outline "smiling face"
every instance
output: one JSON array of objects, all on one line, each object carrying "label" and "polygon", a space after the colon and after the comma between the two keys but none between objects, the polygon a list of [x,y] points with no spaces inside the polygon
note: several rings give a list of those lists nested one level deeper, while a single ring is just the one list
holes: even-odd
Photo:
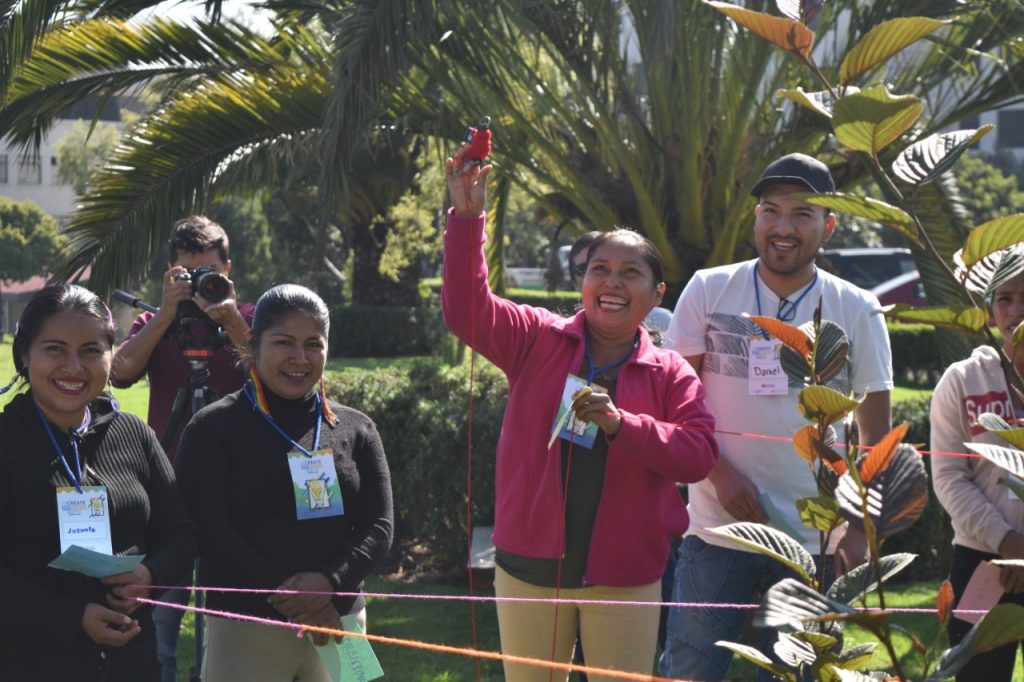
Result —
[{"label": "smiling face", "polygon": [[660,303],[665,289],[664,282],[656,282],[653,270],[645,258],[636,239],[628,236],[614,236],[598,246],[590,255],[587,270],[583,279],[581,292],[588,325],[601,332],[632,336],[652,308]]},{"label": "smiling face", "polygon": [[776,184],[765,189],[755,210],[754,238],[756,248],[764,268],[777,278],[800,280],[810,277],[815,257],[823,243],[830,238],[835,226],[835,215],[826,215],[824,209],[793,198],[790,195],[808,192],[807,188],[798,185]]},{"label": "smiling face", "polygon": [[990,308],[990,324],[998,328],[1004,339],[1004,348],[1010,357],[1014,357],[1014,349],[1012,343],[1013,332],[1024,320],[1024,274],[1013,277],[996,288]]},{"label": "smiling face", "polygon": [[261,332],[255,355],[255,368],[264,386],[281,397],[292,399],[304,398],[322,377],[327,357],[327,340],[314,318],[303,312],[294,312],[281,316],[275,323]]},{"label": "smiling face", "polygon": [[45,321],[23,357],[32,394],[48,420],[64,429],[77,427],[83,422],[87,405],[103,390],[109,377],[113,355],[108,328],[94,317],[70,311],[63,311],[52,315]]}]

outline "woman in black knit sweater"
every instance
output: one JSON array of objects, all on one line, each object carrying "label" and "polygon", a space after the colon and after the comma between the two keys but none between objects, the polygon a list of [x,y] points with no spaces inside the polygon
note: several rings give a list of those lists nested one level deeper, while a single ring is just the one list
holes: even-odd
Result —
[{"label": "woman in black knit sweater", "polygon": [[[367,415],[325,399],[321,378],[326,363],[329,314],[324,302],[310,290],[296,285],[280,285],[266,292],[257,303],[252,322],[250,383],[199,412],[184,431],[175,464],[187,505],[200,527],[200,585],[218,587],[295,590],[307,594],[279,595],[209,592],[208,608],[285,621],[337,628],[342,616],[354,615],[365,624],[365,607],[362,597],[332,597],[324,592],[360,592],[364,578],[391,545],[393,514],[389,471],[377,429]],[[211,616],[202,679],[286,682],[330,679],[308,639],[297,639],[293,630]],[[314,635],[316,644],[326,644],[327,637]]]},{"label": "woman in black knit sweater", "polygon": [[[0,599],[0,680],[148,681],[160,679],[150,612],[131,597],[148,595],[145,585],[174,584],[191,570],[195,547],[194,530],[175,486],[173,471],[152,430],[139,418],[119,412],[109,396],[103,394],[111,369],[114,326],[108,309],[94,293],[75,285],[46,287],[31,299],[18,324],[12,348],[17,375],[8,388],[21,379],[30,390],[13,398],[0,415]],[[47,566],[71,544],[96,547],[102,554],[146,556],[133,570],[101,579]],[[57,507],[89,504],[90,495],[97,500],[84,524]],[[62,536],[87,530],[94,535],[76,543]]]}]

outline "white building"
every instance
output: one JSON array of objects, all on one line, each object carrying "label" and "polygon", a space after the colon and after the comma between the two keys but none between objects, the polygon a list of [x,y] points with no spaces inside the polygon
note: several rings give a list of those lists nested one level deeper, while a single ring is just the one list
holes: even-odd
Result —
[{"label": "white building", "polygon": [[[74,190],[70,185],[60,184],[57,179],[56,143],[71,131],[77,120],[90,124],[96,111],[97,103],[96,98],[88,98],[66,110],[62,117],[57,119],[47,136],[43,138],[38,150],[22,150],[6,140],[0,140],[0,195],[20,201],[27,200],[33,201],[63,225],[67,216],[73,211],[75,204]],[[118,98],[112,98],[106,101],[99,117],[100,122],[120,122]]]}]

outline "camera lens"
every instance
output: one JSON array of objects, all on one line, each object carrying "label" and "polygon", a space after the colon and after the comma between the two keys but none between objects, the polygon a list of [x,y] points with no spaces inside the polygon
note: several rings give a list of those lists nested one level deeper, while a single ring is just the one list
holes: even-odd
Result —
[{"label": "camera lens", "polygon": [[199,276],[194,283],[194,291],[210,302],[214,303],[218,303],[227,299],[230,293],[230,285],[229,281],[225,276],[215,272],[207,272]]}]

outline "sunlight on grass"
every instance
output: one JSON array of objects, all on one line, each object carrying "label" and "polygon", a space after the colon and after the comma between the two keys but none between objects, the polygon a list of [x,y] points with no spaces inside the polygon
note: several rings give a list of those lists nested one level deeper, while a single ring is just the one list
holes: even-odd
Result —
[{"label": "sunlight on grass", "polygon": [[934,390],[930,387],[912,386],[906,386],[896,385],[893,389],[891,395],[891,403],[896,403],[919,398],[930,398]]}]

